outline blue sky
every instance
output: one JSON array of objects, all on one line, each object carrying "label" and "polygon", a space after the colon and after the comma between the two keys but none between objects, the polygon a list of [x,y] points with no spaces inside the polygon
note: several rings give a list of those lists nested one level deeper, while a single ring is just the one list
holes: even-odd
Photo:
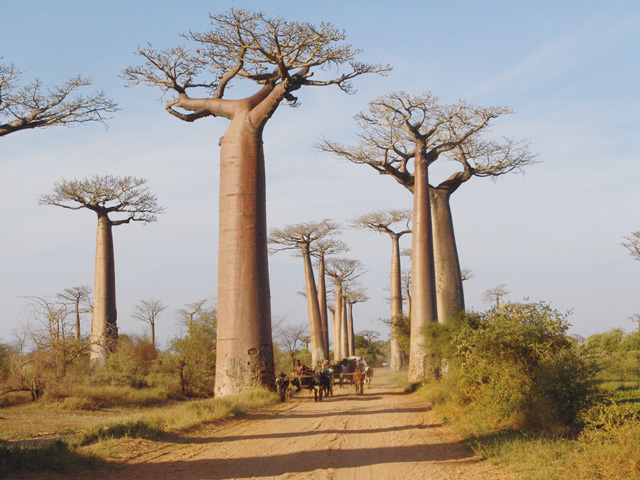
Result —
[{"label": "blue sky", "polygon": [[[629,316],[640,311],[640,267],[620,245],[625,235],[640,229],[639,196],[640,165],[640,4],[633,1],[330,1],[187,1],[179,3],[164,1],[1,1],[4,22],[0,34],[0,55],[24,71],[24,79],[40,78],[51,87],[79,74],[91,76],[94,86],[120,104],[107,129],[98,124],[15,133],[0,140],[1,209],[0,262],[0,341],[9,342],[29,319],[25,295],[52,296],[68,287],[92,283],[96,225],[93,213],[38,206],[36,199],[61,178],[82,178],[95,174],[144,176],[166,211],[155,224],[118,226],[115,237],[119,322],[121,333],[143,333],[145,326],[130,317],[137,300],[157,297],[170,306],[157,323],[161,343],[177,333],[176,310],[201,298],[216,297],[219,140],[228,124],[224,119],[206,119],[189,125],[165,113],[160,92],[148,87],[127,88],[119,76],[122,69],[139,61],[133,51],[149,42],[159,49],[186,43],[178,34],[209,29],[208,15],[234,7],[265,11],[268,15],[316,23],[328,21],[346,32],[349,43],[363,50],[362,61],[393,64],[394,70],[387,77],[369,76],[356,79],[357,94],[349,96],[332,87],[300,90],[301,108],[280,107],[265,129],[269,228],[325,218],[342,222],[376,209],[411,207],[411,196],[401,186],[363,166],[349,165],[311,148],[321,136],[350,143],[355,132],[353,116],[375,97],[400,89],[415,94],[429,91],[448,103],[463,98],[476,105],[506,105],[517,113],[495,121],[493,133],[528,140],[540,163],[529,167],[525,175],[509,175],[494,181],[474,178],[453,195],[452,205],[461,263],[475,274],[465,285],[467,307],[478,310],[489,308],[481,299],[485,290],[505,283],[511,300],[543,300],[562,311],[571,310],[572,332],[585,336],[613,328],[634,329]],[[353,247],[348,256],[361,260],[368,271],[360,280],[371,300],[354,307],[356,330],[373,329],[388,335],[378,318],[388,316],[387,291],[390,242],[386,236],[346,230],[342,238]],[[270,258],[273,317],[291,323],[306,322],[301,260],[280,252]],[[452,171],[448,164],[433,169],[434,181]]]}]

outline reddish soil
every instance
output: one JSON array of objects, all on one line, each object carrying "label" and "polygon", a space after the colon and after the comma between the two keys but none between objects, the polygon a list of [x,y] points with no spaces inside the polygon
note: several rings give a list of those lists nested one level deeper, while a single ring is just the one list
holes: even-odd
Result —
[{"label": "reddish soil", "polygon": [[336,388],[334,396],[316,403],[307,391],[301,392],[285,403],[220,424],[204,426],[192,432],[153,439],[122,440],[118,445],[108,468],[66,476],[56,475],[18,478],[32,478],[102,480],[130,480],[263,479],[400,479],[407,480],[430,479],[455,479],[480,480],[509,479],[513,477],[480,461],[461,444],[458,435],[443,426],[421,399],[414,394],[408,394],[385,382],[384,376],[378,375],[362,396],[356,396],[352,387]]}]

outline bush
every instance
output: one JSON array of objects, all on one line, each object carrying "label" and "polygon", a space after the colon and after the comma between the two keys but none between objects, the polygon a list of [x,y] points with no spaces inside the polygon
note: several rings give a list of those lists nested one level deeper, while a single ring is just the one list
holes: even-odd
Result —
[{"label": "bush", "polygon": [[615,402],[596,405],[584,414],[586,425],[578,438],[577,445],[574,453],[567,463],[570,470],[577,473],[578,478],[640,478],[640,444],[638,437],[640,430],[640,402]]},{"label": "bush", "polygon": [[566,317],[543,303],[519,304],[510,303],[495,308],[484,314],[467,314],[443,326],[431,325],[426,332],[427,345],[435,357],[443,361],[448,372],[444,380],[452,391],[448,398],[462,404],[471,404],[482,412],[484,417],[495,424],[502,422],[517,428],[550,429],[573,424],[579,411],[589,405],[595,393],[594,380],[594,366],[567,335],[568,324]]}]

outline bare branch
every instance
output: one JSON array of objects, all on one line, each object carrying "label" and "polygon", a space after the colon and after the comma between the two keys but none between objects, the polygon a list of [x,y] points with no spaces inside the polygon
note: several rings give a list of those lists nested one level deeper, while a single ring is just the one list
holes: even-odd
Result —
[{"label": "bare branch", "polygon": [[[319,86],[336,85],[347,93],[353,93],[352,79],[361,75],[370,73],[385,74],[392,69],[387,65],[375,65],[363,63],[356,60],[359,50],[344,42],[345,34],[328,23],[322,23],[318,26],[306,23],[284,21],[281,17],[269,18],[263,13],[233,8],[224,13],[210,16],[212,30],[205,32],[188,32],[181,37],[197,45],[193,52],[180,47],[157,51],[150,45],[136,52],[145,60],[141,65],[128,67],[123,72],[123,77],[132,85],[143,84],[160,87],[163,92],[171,90],[181,95],[186,95],[187,90],[196,87],[204,87],[211,91],[211,99],[223,99],[228,86],[237,78],[251,80],[259,84],[271,84],[276,107],[282,100],[286,100],[292,105],[297,105],[297,99],[291,93],[303,86]],[[207,116],[204,110],[187,108],[198,113],[189,116],[170,108],[175,106],[186,108],[184,104],[175,104],[173,99],[166,107],[169,113],[185,121],[192,121]],[[316,71],[324,72],[339,69],[345,65],[349,71],[326,79],[312,79]],[[271,112],[267,111],[262,114],[269,116]],[[208,75],[207,79],[195,80]],[[274,101],[268,101],[272,108]]]},{"label": "bare branch", "polygon": [[627,242],[623,242],[621,245],[627,249],[629,253],[635,260],[640,261],[640,231],[632,232],[632,234],[624,237]]},{"label": "bare branch", "polygon": [[331,220],[326,219],[320,222],[310,222],[290,225],[280,229],[272,229],[268,240],[269,244],[277,246],[271,248],[271,252],[273,253],[285,250],[306,250],[310,253],[312,244],[330,235],[337,233],[341,229],[339,225]]},{"label": "bare branch", "polygon": [[116,103],[106,98],[103,92],[95,92],[89,96],[76,93],[79,89],[91,85],[91,80],[85,77],[80,76],[70,79],[62,85],[47,89],[38,78],[30,84],[21,85],[21,72],[12,64],[0,64],[0,137],[22,130],[47,127],[57,125],[68,126],[95,121],[103,123],[110,117],[104,117],[104,113],[112,113],[118,110]]}]

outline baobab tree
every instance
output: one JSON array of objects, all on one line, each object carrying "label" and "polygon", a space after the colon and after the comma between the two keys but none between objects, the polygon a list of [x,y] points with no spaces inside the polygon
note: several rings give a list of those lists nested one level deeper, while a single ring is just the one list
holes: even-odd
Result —
[{"label": "baobab tree", "polygon": [[510,293],[510,292],[506,290],[506,284],[501,284],[493,288],[487,290],[483,293],[482,300],[487,303],[495,302],[495,306],[496,308],[500,306],[501,301],[504,297]]},{"label": "baobab tree", "polygon": [[192,334],[192,329],[194,318],[201,310],[208,299],[202,299],[195,302],[185,305],[185,308],[178,310],[178,314],[183,318],[187,328],[187,337],[190,338]]},{"label": "baobab tree", "polygon": [[349,249],[348,245],[337,239],[328,237],[320,240],[312,245],[311,256],[317,258],[317,264],[318,280],[317,285],[318,295],[318,299],[322,329],[323,342],[325,346],[325,356],[330,359],[329,344],[330,346],[329,335],[328,307],[327,300],[326,277],[326,269],[325,265],[327,256],[347,252]]},{"label": "baobab tree", "polygon": [[168,307],[159,300],[151,299],[147,300],[140,300],[138,305],[134,306],[132,317],[148,324],[150,328],[150,344],[155,348],[156,341],[155,330],[156,321],[158,316]]},{"label": "baobab tree", "polygon": [[[444,285],[439,290],[443,302],[448,292],[453,292],[456,302],[440,312],[441,322],[449,318],[449,311],[464,308],[462,285],[452,223],[440,214],[445,210],[436,205],[432,209],[433,197],[428,175],[428,167],[442,155],[461,149],[468,153],[474,151],[472,146],[483,144],[478,139],[479,135],[488,129],[491,120],[512,111],[505,107],[474,107],[461,100],[454,104],[444,105],[429,93],[415,96],[402,92],[396,92],[369,102],[369,112],[356,114],[356,121],[360,129],[358,136],[360,143],[355,147],[347,147],[325,139],[316,146],[321,150],[333,153],[354,163],[369,165],[382,174],[389,175],[413,193],[412,291],[411,332],[411,343],[409,369],[409,380],[415,383],[437,375],[437,369],[425,347],[421,332],[426,323],[438,321],[437,284]],[[507,140],[503,151],[521,153],[519,144]],[[458,280],[453,287],[443,278],[457,273]],[[456,251],[455,255],[436,253],[440,248]],[[448,233],[442,233],[444,229],[450,229]],[[470,172],[474,172],[469,161]]]},{"label": "baobab tree", "polygon": [[[182,37],[197,44],[195,52],[179,47],[159,51],[150,46],[139,48],[137,53],[146,60],[144,64],[124,69],[124,75],[131,85],[147,84],[176,95],[166,103],[166,111],[182,121],[191,122],[208,117],[223,117],[231,121],[220,143],[220,198],[218,288],[218,347],[215,393],[224,395],[255,386],[274,388],[274,374],[267,244],[265,168],[262,135],[268,121],[282,102],[297,106],[297,98],[292,94],[301,87],[335,85],[347,93],[353,92],[351,81],[356,77],[369,73],[385,73],[390,67],[362,63],[356,60],[359,51],[344,43],[345,34],[326,22],[319,26],[267,17],[262,13],[233,9],[225,13],[209,16],[214,29],[203,33],[190,32]],[[227,99],[228,87],[236,80],[248,80],[260,86],[254,94],[242,99]],[[332,78],[316,79],[315,75],[345,65],[347,71]],[[189,93],[200,86],[212,92],[205,98],[190,97]],[[207,72],[211,78],[202,78]]]},{"label": "baobab tree", "polygon": [[353,290],[351,289],[347,289],[344,296],[346,307],[346,318],[348,342],[348,352],[349,356],[355,356],[355,344],[354,339],[355,337],[353,315],[353,306],[354,304],[368,301],[369,299],[362,289],[357,289]]},{"label": "baobab tree", "polygon": [[23,130],[48,127],[57,125],[62,126],[68,126],[95,121],[104,123],[107,118],[102,115],[117,111],[117,104],[106,98],[103,92],[96,92],[88,96],[76,93],[79,89],[91,85],[91,79],[80,76],[70,79],[63,84],[52,88],[46,88],[42,81],[36,79],[31,83],[23,83],[22,72],[12,63],[0,63],[0,137]]},{"label": "baobab tree", "polygon": [[329,358],[327,354],[328,348],[324,337],[318,293],[314,276],[311,258],[311,252],[314,243],[339,231],[339,225],[330,220],[324,220],[320,222],[310,222],[290,225],[280,229],[272,229],[268,238],[274,252],[288,250],[292,250],[303,258],[305,281],[305,296],[307,300],[307,304],[311,345],[312,362],[314,368],[322,366]]},{"label": "baobab tree", "polygon": [[362,275],[364,271],[360,260],[341,258],[330,258],[326,264],[326,274],[333,278],[335,286],[334,313],[333,332],[334,360],[338,360],[348,355],[346,314],[344,298],[344,290],[346,289],[347,283]]},{"label": "baobab tree", "polygon": [[58,293],[57,296],[62,300],[70,303],[73,307],[75,322],[75,339],[78,340],[81,338],[81,326],[80,322],[82,313],[90,312],[92,308],[91,306],[89,297],[91,293],[91,289],[87,284],[82,286],[66,288],[62,293]]},{"label": "baobab tree", "polygon": [[101,368],[106,364],[108,353],[114,350],[118,337],[117,323],[115,265],[112,227],[135,222],[151,223],[157,220],[156,215],[163,212],[164,208],[158,205],[156,197],[149,192],[145,179],[130,176],[120,177],[95,175],[88,179],[80,180],[62,180],[55,183],[53,193],[41,196],[39,200],[39,205],[51,205],[73,210],[87,209],[96,213],[98,221],[96,246],[93,314],[90,344],[90,361],[93,366]]},{"label": "baobab tree", "polygon": [[[403,235],[411,233],[410,224],[412,215],[410,209],[392,209],[384,211],[376,211],[357,217],[352,221],[352,225],[357,228],[362,228],[387,234],[391,239],[392,245],[390,279],[390,320],[391,324],[390,345],[390,365],[391,371],[396,372],[402,369],[405,357],[402,350],[397,334],[394,330],[394,324],[397,319],[403,316],[403,312],[401,284],[401,266],[399,241]],[[397,229],[394,225],[400,225]]]}]

